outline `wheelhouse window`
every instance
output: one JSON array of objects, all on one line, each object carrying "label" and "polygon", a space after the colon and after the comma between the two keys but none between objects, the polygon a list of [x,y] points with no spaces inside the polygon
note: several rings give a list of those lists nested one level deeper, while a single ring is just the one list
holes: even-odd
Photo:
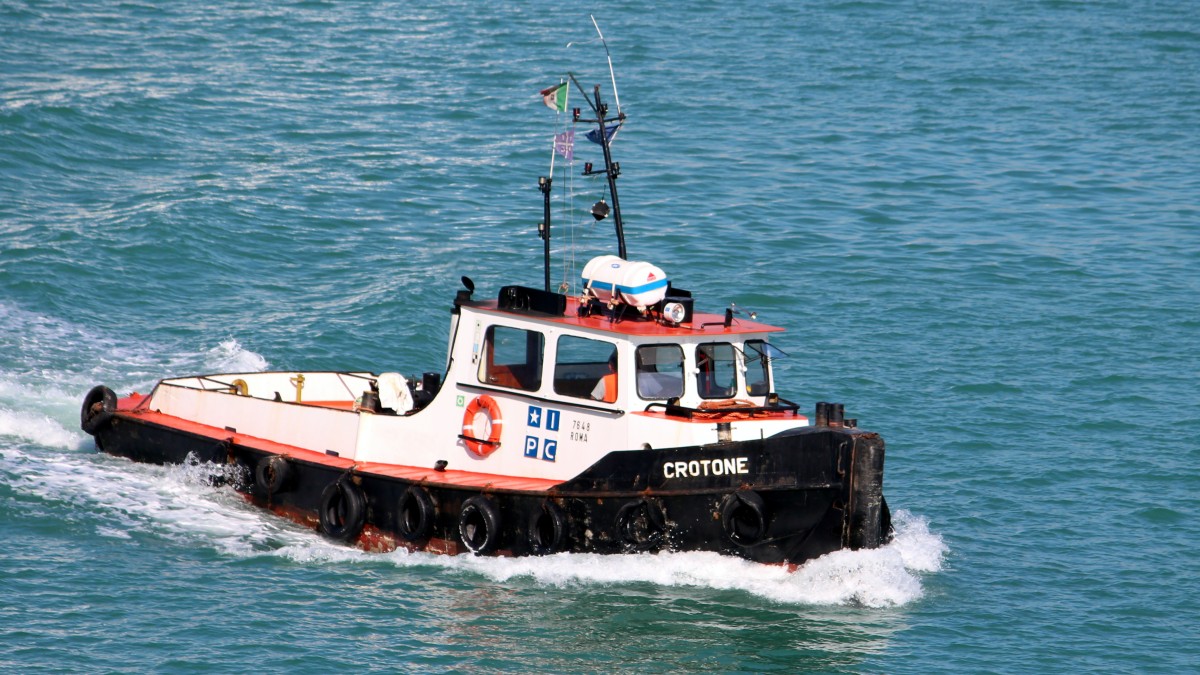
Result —
[{"label": "wheelhouse window", "polygon": [[555,392],[562,395],[608,402],[616,401],[617,371],[617,349],[615,345],[604,341],[566,335],[558,339],[556,353],[553,384]]},{"label": "wheelhouse window", "polygon": [[537,332],[497,325],[487,328],[478,376],[481,383],[530,391],[540,390],[542,378],[542,359],[544,351],[544,336]]},{"label": "wheelhouse window", "polygon": [[735,347],[729,343],[710,343],[697,346],[696,352],[697,372],[697,386],[700,397],[708,399],[724,399],[731,398],[735,395],[737,383],[737,364]]},{"label": "wheelhouse window", "polygon": [[747,340],[744,349],[746,387],[747,393],[751,396],[766,396],[770,390],[770,372],[769,365],[772,352],[779,353],[779,350],[772,347],[764,340]]},{"label": "wheelhouse window", "polygon": [[636,377],[639,396],[644,399],[667,399],[682,396],[684,389],[684,378],[683,349],[677,345],[648,345],[639,347],[636,352]]}]

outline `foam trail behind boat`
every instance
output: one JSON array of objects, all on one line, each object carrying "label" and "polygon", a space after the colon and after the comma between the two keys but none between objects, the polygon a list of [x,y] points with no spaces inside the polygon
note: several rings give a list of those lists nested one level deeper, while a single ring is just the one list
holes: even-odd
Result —
[{"label": "foam trail behind boat", "polygon": [[566,553],[543,557],[508,558],[450,557],[399,550],[388,557],[400,566],[437,565],[458,571],[480,574],[500,582],[527,577],[538,583],[558,587],[651,583],[656,585],[742,591],[784,605],[857,605],[871,607],[903,606],[923,597],[922,574],[939,571],[948,549],[941,536],[930,531],[926,519],[902,510],[893,515],[897,534],[893,542],[879,549],[835,552],[811,561],[791,573],[785,567],[764,565],[710,552],[667,553],[614,556]]}]

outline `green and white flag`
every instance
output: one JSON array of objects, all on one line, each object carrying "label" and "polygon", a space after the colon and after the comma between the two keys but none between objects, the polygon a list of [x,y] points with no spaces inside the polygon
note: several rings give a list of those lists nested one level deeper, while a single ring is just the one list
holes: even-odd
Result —
[{"label": "green and white flag", "polygon": [[565,112],[567,105],[567,101],[569,89],[566,85],[566,81],[555,86],[542,90],[540,93],[546,106],[559,112]]}]

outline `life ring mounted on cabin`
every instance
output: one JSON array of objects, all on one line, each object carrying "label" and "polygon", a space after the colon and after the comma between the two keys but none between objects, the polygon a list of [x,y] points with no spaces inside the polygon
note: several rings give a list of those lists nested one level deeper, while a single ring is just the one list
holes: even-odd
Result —
[{"label": "life ring mounted on cabin", "polygon": [[[470,452],[480,457],[486,457],[499,448],[503,422],[499,406],[493,398],[487,395],[479,395],[467,405],[463,418],[462,431],[459,437],[463,441]],[[482,438],[482,432],[477,431],[476,424],[477,415],[482,412],[486,417],[486,425],[485,430],[489,430],[487,438]]]}]

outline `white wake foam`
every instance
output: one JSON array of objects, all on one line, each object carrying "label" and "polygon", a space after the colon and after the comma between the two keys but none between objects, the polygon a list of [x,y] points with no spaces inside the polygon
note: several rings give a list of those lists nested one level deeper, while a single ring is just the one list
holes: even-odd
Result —
[{"label": "white wake foam", "polygon": [[243,347],[236,339],[231,338],[221,342],[215,347],[206,352],[204,362],[211,372],[260,372],[266,370],[269,364],[262,356]]},{"label": "white wake foam", "polygon": [[450,557],[398,551],[387,555],[398,565],[438,565],[478,574],[501,582],[516,578],[528,578],[550,586],[609,585],[643,582],[666,586],[681,586],[743,591],[781,604],[826,605],[857,605],[871,607],[900,606],[922,598],[921,574],[939,571],[947,549],[941,537],[930,532],[926,520],[902,510],[894,515],[896,538],[887,546],[873,550],[835,552],[811,561],[791,573],[783,566],[763,565],[728,556],[704,552],[642,554],[614,556],[591,554],[559,554],[545,557],[497,558],[466,556]]},{"label": "white wake foam", "polygon": [[105,384],[121,395],[134,391],[148,392],[160,378],[179,375],[228,371],[245,372],[265,370],[269,364],[264,357],[244,347],[234,338],[228,338],[215,345],[166,345],[131,342],[99,336],[72,322],[25,310],[10,303],[0,302],[0,427],[0,444],[22,441],[53,448],[75,448],[86,442],[87,437],[78,431],[79,408],[86,392],[95,384]]},{"label": "white wake foam", "polygon": [[14,411],[0,406],[0,437],[14,437],[21,440],[43,446],[63,449],[76,448],[85,442],[87,437],[82,431],[76,432],[67,429],[61,421],[40,413],[29,411]]},{"label": "white wake foam", "polygon": [[187,464],[162,467],[137,463],[101,454],[73,452],[53,452],[0,445],[0,475],[6,475],[13,489],[53,502],[65,502],[96,518],[96,533],[102,536],[127,538],[135,534],[155,536],[192,545],[210,546],[223,554],[240,557],[257,555],[287,546],[321,546],[324,542],[312,532],[251,506],[230,487],[212,487],[213,476],[232,481],[249,479],[231,472],[233,468],[208,464]]}]

